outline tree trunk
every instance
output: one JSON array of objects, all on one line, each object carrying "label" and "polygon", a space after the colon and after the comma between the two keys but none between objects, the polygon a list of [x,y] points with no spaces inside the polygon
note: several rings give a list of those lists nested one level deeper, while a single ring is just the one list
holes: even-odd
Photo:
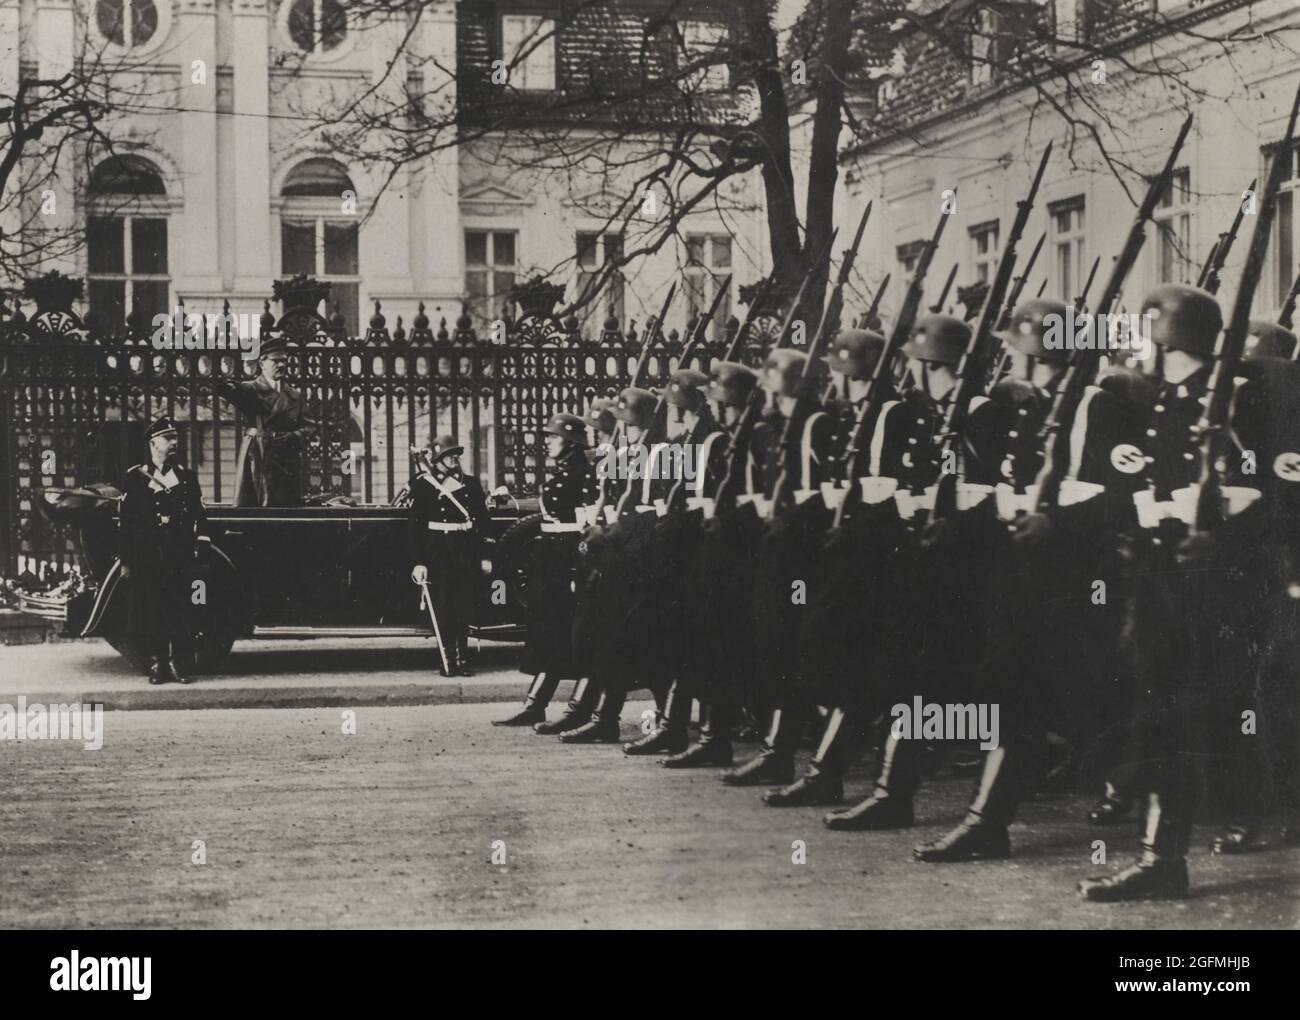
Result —
[{"label": "tree trunk", "polygon": [[800,235],[791,158],[790,115],[786,92],[786,79],[781,65],[776,34],[773,28],[767,0],[742,0],[741,10],[760,107],[759,129],[763,142],[762,174],[766,199],[769,238],[778,293],[784,296],[792,296],[805,270],[805,257]]},{"label": "tree trunk", "polygon": [[[821,251],[825,246],[834,228],[834,208],[838,171],[838,153],[848,49],[854,0],[828,0],[821,41],[821,56],[817,76],[806,202],[806,224],[807,258]],[[828,263],[824,262],[817,267],[805,299],[803,313],[813,329],[824,305],[828,280]],[[840,237],[840,241],[851,242],[851,238]]]}]

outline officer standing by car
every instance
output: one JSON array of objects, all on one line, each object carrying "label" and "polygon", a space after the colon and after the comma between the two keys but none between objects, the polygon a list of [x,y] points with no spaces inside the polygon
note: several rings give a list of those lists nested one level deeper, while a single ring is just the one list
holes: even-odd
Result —
[{"label": "officer standing by car", "polygon": [[259,362],[261,374],[253,380],[234,384],[218,378],[215,383],[218,394],[235,406],[246,423],[237,463],[238,484],[236,506],[293,507],[302,503],[304,446],[317,424],[305,414],[303,394],[284,380],[288,357],[287,345],[283,339],[274,336],[262,342]]},{"label": "officer standing by car", "polygon": [[192,587],[197,572],[197,532],[205,516],[199,483],[195,475],[177,461],[179,431],[172,419],[163,415],[148,428],[149,459],[128,470],[120,513],[122,579],[131,581],[128,604],[129,630],[140,639],[149,658],[149,683],[189,682],[189,678],[176,668],[176,644],[185,638],[186,609],[192,605]]},{"label": "officer standing by car", "polygon": [[417,585],[427,584],[445,653],[446,665],[439,670],[443,676],[470,675],[467,657],[467,637],[477,600],[480,534],[488,519],[485,497],[477,480],[464,474],[459,458],[464,450],[450,434],[437,437],[431,457],[424,453],[417,458],[422,468],[413,484],[408,531],[410,556],[413,562],[412,579]]},{"label": "officer standing by car", "polygon": [[521,711],[506,719],[493,721],[496,726],[526,726],[544,722],[546,710],[560,680],[574,675],[572,634],[575,599],[574,577],[582,528],[577,519],[576,509],[595,500],[586,458],[586,425],[582,418],[566,413],[554,414],[545,427],[547,457],[555,467],[540,490],[541,534],[533,545],[529,576],[528,634],[520,669],[534,675]]}]

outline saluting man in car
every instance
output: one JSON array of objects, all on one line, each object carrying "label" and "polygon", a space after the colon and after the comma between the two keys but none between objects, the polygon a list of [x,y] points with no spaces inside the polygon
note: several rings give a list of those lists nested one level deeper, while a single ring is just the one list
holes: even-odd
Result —
[{"label": "saluting man in car", "polygon": [[477,480],[464,474],[459,458],[464,450],[450,434],[437,437],[430,457],[426,451],[416,456],[419,471],[412,485],[408,534],[411,559],[414,564],[411,577],[416,584],[428,583],[432,604],[446,654],[446,668],[440,669],[440,674],[468,676],[467,639],[476,603],[479,566],[480,534],[488,519],[485,496]]}]

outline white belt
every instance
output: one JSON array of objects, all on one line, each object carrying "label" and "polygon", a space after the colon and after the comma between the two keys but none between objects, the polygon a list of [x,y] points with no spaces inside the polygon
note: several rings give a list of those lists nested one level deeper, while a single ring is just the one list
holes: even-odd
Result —
[{"label": "white belt", "polygon": [[[1147,529],[1157,527],[1162,520],[1171,518],[1179,520],[1190,526],[1195,523],[1197,505],[1199,497],[1199,486],[1194,484],[1172,491],[1170,500],[1156,500],[1150,490],[1137,491],[1133,497],[1140,526]],[[1261,497],[1260,491],[1252,488],[1239,486],[1223,486],[1221,492],[1225,514],[1232,516],[1244,510]]]},{"label": "white belt", "polygon": [[440,532],[461,532],[471,530],[473,526],[471,522],[455,523],[449,523],[429,521],[427,525],[428,530]]},{"label": "white belt", "polygon": [[[901,517],[909,521],[920,510],[933,511],[938,485],[930,485],[923,493],[915,494],[907,490],[898,490],[893,493]],[[956,488],[956,503],[958,512],[976,508],[994,492],[994,486],[959,481]]]},{"label": "white belt", "polygon": [[583,524],[576,522],[542,521],[540,526],[542,533],[573,533],[580,532],[583,528]]},{"label": "white belt", "polygon": [[738,505],[745,505],[751,502],[754,506],[756,511],[760,517],[767,517],[772,503],[772,500],[758,493],[748,493],[738,496]]},{"label": "white belt", "polygon": [[591,526],[597,524],[597,507],[595,504],[575,508],[575,518],[580,525]]}]

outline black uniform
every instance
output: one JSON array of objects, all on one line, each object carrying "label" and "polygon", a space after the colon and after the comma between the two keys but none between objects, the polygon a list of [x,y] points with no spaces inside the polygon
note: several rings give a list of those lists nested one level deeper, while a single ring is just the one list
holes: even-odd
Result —
[{"label": "black uniform", "polygon": [[298,390],[283,382],[277,388],[260,376],[253,380],[232,385],[224,380],[216,381],[218,392],[235,406],[245,420],[245,427],[256,427],[258,435],[245,437],[238,456],[237,473],[239,477],[236,499],[236,506],[291,507],[301,505],[304,485],[303,468],[305,445],[317,426],[305,413],[303,396]]},{"label": "black uniform", "polygon": [[474,619],[479,589],[480,534],[488,519],[485,497],[477,480],[456,471],[439,477],[426,472],[419,473],[411,486],[412,498],[408,523],[409,551],[413,564],[427,566],[429,573],[429,586],[450,669],[465,668],[468,629]]},{"label": "black uniform", "polygon": [[543,515],[541,534],[533,546],[529,577],[528,634],[520,669],[527,674],[546,673],[553,681],[575,676],[572,636],[576,601],[575,576],[581,531],[576,515],[577,508],[591,503],[595,497],[584,449],[576,445],[568,445],[541,489],[540,502]]},{"label": "black uniform", "polygon": [[205,517],[199,482],[194,474],[181,464],[165,463],[161,468],[146,462],[128,470],[120,513],[121,560],[131,573],[128,604],[130,630],[154,660],[172,655],[171,645],[184,641],[189,632],[189,611],[192,606],[192,585],[197,576],[197,533]]}]

